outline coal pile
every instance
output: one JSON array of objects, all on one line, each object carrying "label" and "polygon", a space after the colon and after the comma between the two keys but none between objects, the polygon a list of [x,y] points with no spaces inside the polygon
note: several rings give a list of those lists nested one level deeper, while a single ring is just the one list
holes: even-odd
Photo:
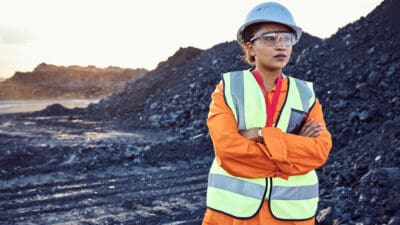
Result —
[{"label": "coal pile", "polygon": [[[207,130],[205,123],[207,116],[211,93],[214,91],[215,87],[220,80],[221,74],[227,71],[247,69],[250,66],[244,63],[242,50],[236,42],[230,42],[217,45],[210,49],[203,51],[192,47],[180,49],[166,61],[159,64],[156,70],[151,71],[143,78],[132,82],[123,89],[119,90],[112,95],[89,107],[90,118],[107,119],[118,118],[131,122],[134,126],[148,128],[167,128],[174,131],[178,131],[185,137],[206,134]],[[301,41],[296,46],[297,51],[293,54],[292,58],[297,58],[297,52],[304,52],[310,44],[320,43],[322,40],[307,34],[303,34]]]},{"label": "coal pile", "polygon": [[[400,198],[399,189],[400,167],[399,129],[400,119],[400,87],[398,83],[400,76],[400,9],[400,2],[395,0],[386,0],[367,16],[342,28],[330,38],[322,40],[306,34],[295,47],[290,64],[285,69],[285,73],[314,82],[317,94],[324,108],[325,119],[333,137],[334,146],[326,165],[318,171],[321,181],[321,198],[318,224],[400,224]],[[121,119],[137,127],[165,128],[180,134],[181,138],[171,143],[179,143],[196,140],[200,143],[207,143],[207,148],[211,146],[205,122],[211,95],[223,72],[250,68],[243,61],[243,55],[238,45],[234,42],[217,45],[205,51],[193,48],[181,49],[142,79],[133,82],[96,105],[91,105],[88,110],[90,118],[103,119]],[[204,155],[210,154],[211,149],[204,149]]]},{"label": "coal pile", "polygon": [[319,206],[323,210],[319,218],[322,224],[354,224],[355,221],[364,224],[399,224],[400,212],[400,195],[394,191],[399,189],[400,161],[400,152],[399,143],[400,131],[398,127],[400,123],[400,101],[399,96],[400,60],[400,44],[397,40],[400,36],[399,16],[400,2],[396,1],[384,1],[380,6],[366,17],[341,29],[333,36],[311,51],[305,58],[306,78],[317,81],[317,91],[324,107],[325,117],[334,139],[334,147],[327,164],[322,170],[320,174],[322,178],[321,191],[323,200]]}]

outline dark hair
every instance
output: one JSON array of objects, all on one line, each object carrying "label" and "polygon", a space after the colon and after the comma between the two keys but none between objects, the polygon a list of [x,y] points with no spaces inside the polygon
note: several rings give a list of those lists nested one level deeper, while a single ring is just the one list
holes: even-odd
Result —
[{"label": "dark hair", "polygon": [[242,34],[243,44],[242,49],[245,54],[245,62],[253,66],[255,65],[255,57],[251,55],[250,54],[245,47],[245,44],[250,41],[250,40],[261,27],[264,24],[262,23],[255,23],[248,26],[243,30]]}]

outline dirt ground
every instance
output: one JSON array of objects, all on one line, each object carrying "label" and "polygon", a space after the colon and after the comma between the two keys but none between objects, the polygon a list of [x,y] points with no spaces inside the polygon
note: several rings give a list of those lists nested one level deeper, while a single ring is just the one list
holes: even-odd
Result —
[{"label": "dirt ground", "polygon": [[175,224],[200,224],[205,208],[205,198],[208,172],[210,161],[209,157],[186,160],[172,161],[157,155],[158,163],[148,163],[149,155],[156,151],[158,145],[173,145],[174,134],[168,134],[160,130],[134,130],[127,125],[114,122],[102,122],[88,121],[77,116],[55,116],[51,117],[6,115],[0,115],[0,224]]}]

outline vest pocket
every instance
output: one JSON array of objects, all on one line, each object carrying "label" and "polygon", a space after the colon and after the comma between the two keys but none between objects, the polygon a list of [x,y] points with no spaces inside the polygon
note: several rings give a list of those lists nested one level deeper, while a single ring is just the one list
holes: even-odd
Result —
[{"label": "vest pocket", "polygon": [[239,219],[245,219],[254,217],[261,208],[267,189],[267,178],[246,178],[233,176],[219,166],[214,158],[210,171],[208,179],[207,196],[207,207],[214,210]]},{"label": "vest pocket", "polygon": [[270,195],[269,200],[269,208],[271,213],[276,219],[283,220],[296,220],[300,221],[304,220],[308,220],[314,217],[317,210],[319,196],[318,179],[315,171],[313,170],[306,174],[295,176],[290,176],[288,180],[280,179],[282,178],[272,178]]},{"label": "vest pocket", "polygon": [[317,211],[319,190],[318,185],[318,178],[315,169],[305,174],[294,176],[290,176],[288,180],[286,180],[279,178],[271,178],[271,188],[269,200],[269,209],[271,213],[276,219],[283,220],[296,220],[300,221],[304,220],[308,220],[314,217]]},{"label": "vest pocket", "polygon": [[307,112],[302,111],[295,109],[292,108],[290,114],[289,122],[288,124],[287,133],[298,134],[300,131],[305,121],[307,114]]}]

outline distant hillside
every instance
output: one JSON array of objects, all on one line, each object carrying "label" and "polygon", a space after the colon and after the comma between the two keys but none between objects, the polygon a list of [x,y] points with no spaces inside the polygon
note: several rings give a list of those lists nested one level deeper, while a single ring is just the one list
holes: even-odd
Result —
[{"label": "distant hillside", "polygon": [[11,99],[34,99],[87,98],[102,98],[112,93],[112,92],[125,86],[127,82],[135,80],[144,76],[148,71],[144,69],[128,69],[116,67],[110,67],[102,69],[91,66],[86,67],[72,66],[67,67],[50,65],[43,63],[35,68],[33,72],[17,72],[10,78],[0,83],[0,100]]}]

